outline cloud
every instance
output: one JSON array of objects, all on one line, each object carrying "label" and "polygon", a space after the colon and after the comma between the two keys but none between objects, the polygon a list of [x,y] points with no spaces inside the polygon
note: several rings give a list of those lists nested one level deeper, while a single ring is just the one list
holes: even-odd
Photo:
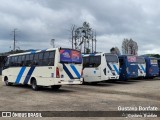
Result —
[{"label": "cloud", "polygon": [[[13,34],[12,32],[14,28],[17,28],[16,36],[17,42],[17,47],[20,47],[22,49],[42,49],[46,48],[51,47],[50,42],[51,39],[55,39],[57,46],[67,47],[71,47],[71,43],[69,42],[71,26],[74,24],[79,27],[85,21],[89,22],[91,27],[96,30],[97,34],[97,50],[109,52],[110,48],[114,46],[118,46],[121,50],[121,43],[124,38],[131,38],[137,42],[139,47],[139,54],[150,53],[159,53],[159,48],[158,44],[160,44],[159,38],[160,22],[160,10],[159,6],[160,2],[159,0],[122,0],[124,1],[116,0],[75,0],[38,0],[0,0],[0,14],[1,18],[0,23],[0,52],[8,51],[8,50],[13,48],[8,47],[13,45]],[[152,46],[148,45],[152,44]]]}]

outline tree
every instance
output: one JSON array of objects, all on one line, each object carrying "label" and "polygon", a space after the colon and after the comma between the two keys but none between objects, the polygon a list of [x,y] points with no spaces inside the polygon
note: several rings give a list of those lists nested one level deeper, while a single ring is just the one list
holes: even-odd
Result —
[{"label": "tree", "polygon": [[130,40],[128,39],[124,39],[122,43],[122,53],[125,54],[137,55],[138,53],[138,46],[137,42],[136,42],[131,39]]},{"label": "tree", "polygon": [[114,54],[120,55],[121,54],[119,49],[117,48],[119,47],[112,47],[110,50],[111,53]]}]

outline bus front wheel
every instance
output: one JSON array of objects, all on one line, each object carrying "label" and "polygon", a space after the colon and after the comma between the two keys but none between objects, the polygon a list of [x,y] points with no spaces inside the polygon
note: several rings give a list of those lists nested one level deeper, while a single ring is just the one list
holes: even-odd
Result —
[{"label": "bus front wheel", "polygon": [[39,90],[37,89],[39,88],[35,79],[32,79],[31,84],[33,90],[35,91]]}]

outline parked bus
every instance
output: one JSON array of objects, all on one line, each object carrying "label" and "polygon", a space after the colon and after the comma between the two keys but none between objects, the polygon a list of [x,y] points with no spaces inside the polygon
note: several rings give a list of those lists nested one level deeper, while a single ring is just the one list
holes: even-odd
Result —
[{"label": "parked bus", "polygon": [[119,79],[119,67],[118,56],[114,54],[106,53],[99,53],[95,54],[89,54],[83,55],[83,74],[84,80],[82,81],[90,83],[95,83],[107,80],[114,79]]},{"label": "parked bus", "polygon": [[130,55],[121,55],[120,57],[119,55],[120,70],[120,80],[126,80],[134,78],[137,78],[138,76],[138,68],[137,63],[136,56]]},{"label": "parked bus", "polygon": [[2,72],[2,79],[5,83],[8,87],[8,85],[17,84],[27,84],[31,85],[33,90],[38,90],[39,86],[51,86],[52,89],[58,89],[62,86],[60,85],[69,84],[81,84],[82,82],[81,74],[82,70],[82,57],[80,52],[76,50],[72,49],[58,48],[53,48],[51,49],[34,51],[23,53],[9,55],[3,71]]},{"label": "parked bus", "polygon": [[153,78],[158,76],[159,75],[159,71],[157,58],[153,57],[149,57],[145,56],[144,59],[145,57],[146,65],[146,78],[149,78],[153,79]]},{"label": "parked bus", "polygon": [[159,73],[159,78],[160,76],[160,59],[159,57],[158,61]]},{"label": "parked bus", "polygon": [[146,63],[144,57],[138,56],[137,57],[138,72],[138,78],[144,78],[146,75]]}]

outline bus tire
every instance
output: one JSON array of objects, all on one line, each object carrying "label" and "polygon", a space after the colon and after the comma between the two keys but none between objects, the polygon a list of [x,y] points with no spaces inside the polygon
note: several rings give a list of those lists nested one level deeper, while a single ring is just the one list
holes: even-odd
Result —
[{"label": "bus tire", "polygon": [[8,81],[8,77],[5,77],[4,80],[6,86],[11,86],[13,84]]},{"label": "bus tire", "polygon": [[38,86],[36,80],[37,79],[32,79],[31,82],[32,89],[35,91],[37,91],[39,87]]},{"label": "bus tire", "polygon": [[54,85],[50,87],[52,88],[50,89],[54,90],[58,90],[61,86],[62,85]]},{"label": "bus tire", "polygon": [[84,77],[82,83],[83,85],[87,85],[87,82],[84,81]]}]

